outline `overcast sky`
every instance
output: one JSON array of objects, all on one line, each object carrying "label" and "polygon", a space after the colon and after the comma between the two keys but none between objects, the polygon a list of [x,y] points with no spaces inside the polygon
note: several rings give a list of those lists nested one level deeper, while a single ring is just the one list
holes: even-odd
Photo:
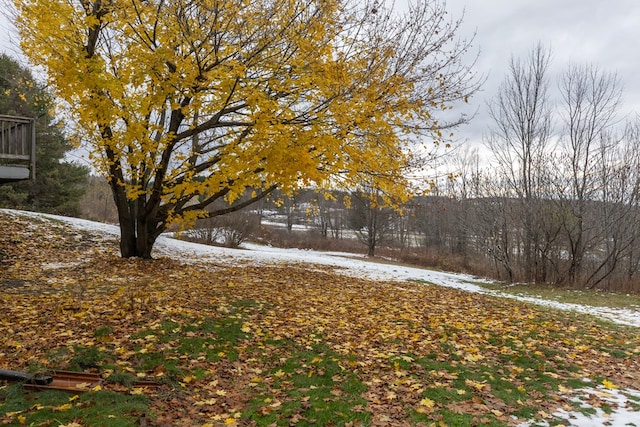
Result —
[{"label": "overcast sky", "polygon": [[607,71],[617,73],[623,88],[623,102],[620,117],[640,111],[640,0],[446,0],[447,8],[454,17],[460,16],[464,9],[464,21],[461,36],[469,36],[476,32],[474,44],[480,53],[476,69],[488,77],[482,91],[472,102],[479,110],[477,117],[467,126],[457,132],[461,137],[473,141],[478,141],[490,123],[486,113],[486,100],[494,96],[498,87],[505,77],[510,57],[525,58],[538,42],[551,50],[551,89],[557,89],[556,76],[570,64],[594,64]]},{"label": "overcast sky", "polygon": [[[524,58],[538,42],[552,50],[551,75],[552,79],[570,63],[585,64],[590,63],[599,65],[602,69],[617,73],[624,87],[622,116],[640,111],[640,0],[447,0],[446,5],[452,17],[459,17],[465,9],[461,38],[475,35],[474,47],[481,52],[477,64],[477,71],[488,76],[482,91],[472,101],[472,107],[480,110],[470,125],[458,131],[459,138],[478,142],[489,124],[486,114],[485,102],[494,95],[506,72],[511,55]],[[0,13],[0,50],[15,56],[18,51],[17,40],[5,18]],[[401,7],[411,0],[395,0],[396,6]]]}]

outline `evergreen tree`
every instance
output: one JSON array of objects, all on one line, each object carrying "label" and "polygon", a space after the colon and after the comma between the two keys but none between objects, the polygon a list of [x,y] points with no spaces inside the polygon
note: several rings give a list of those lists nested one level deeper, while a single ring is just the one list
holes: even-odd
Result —
[{"label": "evergreen tree", "polygon": [[83,194],[89,171],[87,167],[63,161],[64,156],[72,147],[51,114],[52,97],[41,84],[37,83],[28,69],[20,65],[17,61],[5,54],[0,54],[0,114],[30,117],[36,118],[36,181],[22,181],[0,186],[0,207],[32,210],[74,216],[80,215],[80,200]]}]

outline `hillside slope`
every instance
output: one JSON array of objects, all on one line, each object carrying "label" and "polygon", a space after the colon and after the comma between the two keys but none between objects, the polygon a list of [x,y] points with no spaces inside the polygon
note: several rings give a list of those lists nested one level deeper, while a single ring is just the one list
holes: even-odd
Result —
[{"label": "hillside slope", "polygon": [[[109,417],[119,417],[117,425],[398,425],[567,425],[624,425],[640,418],[640,339],[636,328],[604,323],[592,317],[456,289],[397,280],[417,277],[418,269],[373,264],[336,254],[322,255],[304,251],[249,250],[227,251],[162,238],[154,261],[120,259],[117,250],[117,229],[95,223],[0,210],[0,368],[23,370],[79,369],[99,372],[108,380],[101,390],[94,390],[73,401],[66,394],[49,404],[44,393],[27,399],[11,385],[0,388],[0,423],[36,425],[54,417],[62,425],[109,425]],[[127,386],[126,375],[160,381],[165,385],[157,390],[140,390]],[[430,281],[448,280],[450,286],[464,287],[467,279],[452,275],[431,276]],[[92,414],[104,395],[113,400],[112,412]],[[377,280],[353,277],[366,275]]]}]

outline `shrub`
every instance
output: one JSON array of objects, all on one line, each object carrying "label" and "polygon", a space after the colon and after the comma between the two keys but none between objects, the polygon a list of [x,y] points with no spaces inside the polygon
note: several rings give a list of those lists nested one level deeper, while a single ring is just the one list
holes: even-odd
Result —
[{"label": "shrub", "polygon": [[211,245],[220,245],[232,248],[236,248],[248,238],[259,228],[260,220],[260,216],[256,213],[240,211],[221,216],[199,220],[194,228],[188,234],[190,240]]}]

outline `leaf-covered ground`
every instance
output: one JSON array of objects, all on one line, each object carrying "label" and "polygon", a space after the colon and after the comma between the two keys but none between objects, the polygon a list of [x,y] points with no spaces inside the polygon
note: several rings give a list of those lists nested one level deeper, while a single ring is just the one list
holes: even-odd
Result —
[{"label": "leaf-covered ground", "polygon": [[[202,426],[207,425],[368,425],[375,426],[436,425],[444,426],[517,425],[527,420],[558,426],[566,422],[551,415],[558,410],[587,412],[618,410],[606,390],[627,396],[624,410],[640,412],[640,396],[624,390],[640,388],[640,339],[637,328],[615,326],[587,316],[554,311],[508,300],[421,284],[365,281],[338,275],[327,267],[282,265],[272,266],[182,264],[166,258],[151,261],[119,259],[115,239],[52,221],[24,217],[0,212],[0,368],[40,372],[58,368],[100,372],[106,380],[100,390],[92,390],[77,397],[62,393],[23,392],[17,385],[3,384],[0,393],[0,424],[57,426],[144,425]],[[141,389],[130,385],[137,377],[163,382],[160,389]],[[591,406],[582,408],[571,397],[584,387],[593,387],[585,398]]]}]

